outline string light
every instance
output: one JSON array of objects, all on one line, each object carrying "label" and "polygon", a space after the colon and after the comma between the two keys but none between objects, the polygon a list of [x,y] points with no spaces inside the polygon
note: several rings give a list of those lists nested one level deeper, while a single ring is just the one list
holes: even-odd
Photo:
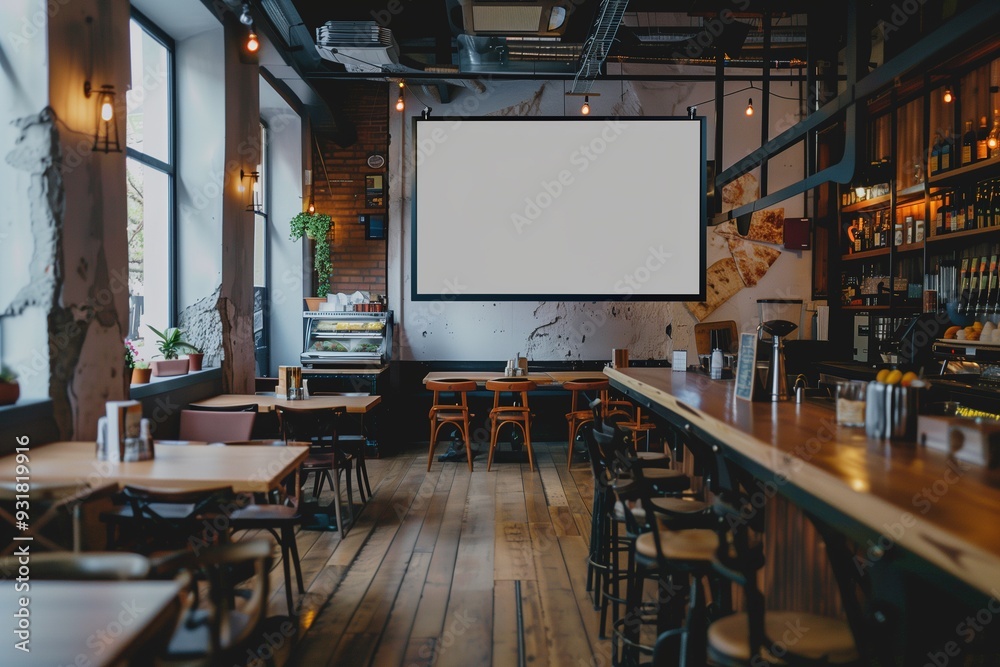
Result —
[{"label": "string light", "polygon": [[946,86],[943,97],[943,101],[946,103],[951,103],[954,98],[950,86]]},{"label": "string light", "polygon": [[754,115],[754,109],[752,103],[752,98],[748,98],[748,102],[747,106],[745,110],[745,115],[749,117]]},{"label": "string light", "polygon": [[585,99],[583,104],[581,108],[581,115],[589,115],[590,112],[589,97],[588,95],[585,95]]},{"label": "string light", "polygon": [[309,214],[314,214],[316,209],[314,204],[311,200],[308,206],[307,211]]},{"label": "string light", "polygon": [[258,37],[255,32],[251,29],[248,35],[246,46],[247,51],[251,53],[256,53],[259,49],[260,45]]},{"label": "string light", "polygon": [[398,98],[395,107],[397,111],[401,112],[405,109],[404,92],[404,83],[401,79],[398,84],[399,90]]}]

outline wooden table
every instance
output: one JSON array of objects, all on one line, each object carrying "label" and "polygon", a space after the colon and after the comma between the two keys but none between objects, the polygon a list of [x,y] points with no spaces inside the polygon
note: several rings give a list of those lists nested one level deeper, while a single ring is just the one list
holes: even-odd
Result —
[{"label": "wooden table", "polygon": [[272,411],[276,405],[294,409],[316,409],[345,407],[348,413],[357,414],[366,414],[381,402],[381,397],[377,395],[357,396],[314,396],[307,399],[297,400],[289,400],[270,395],[256,395],[224,394],[199,401],[194,404],[209,407],[224,407],[254,403],[258,405],[258,409],[262,411]]},{"label": "wooden table", "polygon": [[719,444],[727,456],[762,480],[773,480],[780,493],[863,544],[869,539],[889,538],[892,547],[885,551],[894,564],[936,581],[947,590],[976,605],[1000,587],[1000,531],[996,528],[1000,512],[1000,472],[948,461],[943,455],[916,445],[868,440],[863,429],[836,426],[831,407],[805,402],[747,402],[733,398],[734,381],[714,381],[699,373],[676,373],[660,368],[607,369],[611,384],[658,415],[682,427],[687,423],[702,439]]},{"label": "wooden table", "polygon": [[502,371],[496,372],[481,371],[465,372],[446,372],[440,371],[428,373],[423,379],[423,383],[433,380],[460,378],[476,381],[478,385],[484,386],[487,381],[493,379],[505,379],[514,380],[523,378],[531,380],[540,386],[560,386],[565,382],[574,380],[594,378],[603,378],[602,371],[596,370],[594,371],[573,371],[531,372],[526,376],[521,376],[506,378]]},{"label": "wooden table", "polygon": [[[112,463],[95,459],[95,442],[58,442],[32,448],[29,455],[31,478],[38,481],[53,482],[58,481],[97,484],[113,480],[120,486],[131,484],[160,488],[177,488],[196,489],[232,485],[234,492],[267,492],[277,488],[283,478],[297,470],[299,465],[308,455],[308,447],[209,446],[202,444],[157,446],[155,458],[149,461],[122,463]],[[14,478],[15,457],[11,455],[0,459],[0,472],[5,480]]]},{"label": "wooden table", "polygon": [[[151,632],[155,632],[171,616],[171,604],[179,593],[182,584],[172,581],[32,581],[28,592],[14,593],[12,588],[0,597],[0,612],[8,629],[0,646],[0,665],[50,667],[57,665],[87,665],[94,667],[114,665],[130,657]],[[29,598],[30,653],[19,651],[14,645],[19,639],[13,633],[15,616],[21,596]]]}]

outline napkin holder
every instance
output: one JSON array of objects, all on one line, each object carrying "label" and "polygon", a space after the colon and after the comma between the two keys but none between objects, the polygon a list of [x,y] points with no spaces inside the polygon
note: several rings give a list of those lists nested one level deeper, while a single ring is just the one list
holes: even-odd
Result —
[{"label": "napkin holder", "polygon": [[111,401],[106,403],[106,415],[98,420],[97,446],[96,455],[99,460],[111,462],[127,462],[153,459],[154,454],[153,443],[149,431],[149,421],[142,418],[142,406],[137,400]]}]

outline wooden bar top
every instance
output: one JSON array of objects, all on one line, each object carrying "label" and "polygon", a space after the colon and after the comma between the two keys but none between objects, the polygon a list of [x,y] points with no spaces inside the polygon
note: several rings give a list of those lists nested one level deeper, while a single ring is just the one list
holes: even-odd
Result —
[{"label": "wooden bar top", "polygon": [[710,380],[706,375],[660,368],[604,369],[613,385],[640,400],[647,399],[653,411],[678,424],[690,423],[696,432],[723,446],[726,454],[759,478],[776,481],[779,491],[809,511],[843,516],[885,538],[882,544],[897,545],[981,593],[994,596],[1000,582],[1000,472],[958,462],[916,444],[869,440],[862,428],[836,426],[832,407],[806,402],[748,402],[734,398],[735,381]]}]

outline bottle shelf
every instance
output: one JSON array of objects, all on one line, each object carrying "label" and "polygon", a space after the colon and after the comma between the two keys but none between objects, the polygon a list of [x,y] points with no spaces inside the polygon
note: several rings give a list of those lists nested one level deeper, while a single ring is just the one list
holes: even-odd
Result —
[{"label": "bottle shelf", "polygon": [[923,198],[925,191],[925,183],[918,183],[918,184],[896,191],[897,206],[909,204],[913,203]]},{"label": "bottle shelf", "polygon": [[902,244],[898,246],[895,246],[895,251],[897,254],[902,253],[908,253],[922,251],[924,248],[924,241],[912,243],[906,244]]},{"label": "bottle shelf", "polygon": [[842,213],[851,213],[889,207],[891,200],[891,194],[888,194],[861,201],[855,203],[841,208]]},{"label": "bottle shelf", "polygon": [[927,243],[932,245],[945,244],[950,241],[965,239],[969,239],[970,237],[989,236],[995,235],[1000,236],[1000,226],[993,226],[989,227],[968,230],[964,230],[932,236],[926,239]]},{"label": "bottle shelf", "polygon": [[861,260],[888,256],[889,252],[889,247],[884,247],[871,250],[851,253],[846,254],[841,257],[842,261],[857,261]]},{"label": "bottle shelf", "polygon": [[928,178],[928,184],[933,187],[947,187],[957,183],[964,185],[972,179],[977,180],[984,180],[1000,173],[1000,157],[994,157],[933,175]]}]

